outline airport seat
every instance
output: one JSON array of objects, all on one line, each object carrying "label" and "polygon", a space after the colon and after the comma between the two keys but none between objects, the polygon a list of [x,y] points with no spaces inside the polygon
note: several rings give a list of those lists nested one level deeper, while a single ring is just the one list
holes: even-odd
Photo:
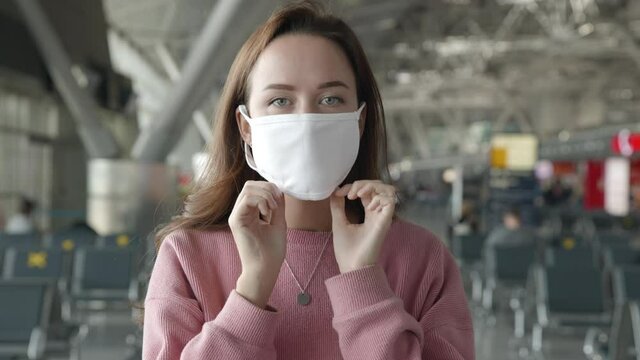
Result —
[{"label": "airport seat", "polygon": [[45,239],[45,246],[50,249],[61,250],[63,253],[63,260],[65,268],[72,268],[74,259],[74,254],[77,249],[85,247],[92,247],[96,246],[97,237],[94,233],[80,229],[73,229],[71,230],[67,230],[55,233],[46,238]]},{"label": "airport seat", "polygon": [[498,304],[507,301],[514,315],[514,336],[517,338],[523,338],[525,331],[525,310],[524,305],[526,296],[527,282],[529,276],[530,268],[536,263],[537,245],[533,243],[524,245],[499,245],[492,249],[492,254],[486,254],[486,260],[491,263],[487,264],[486,268],[491,270],[487,272],[486,286],[483,290],[483,306],[486,311],[492,311],[494,303],[494,298],[498,298]]},{"label": "airport seat", "polygon": [[614,287],[614,295],[617,304],[621,304],[630,301],[640,301],[640,265],[624,265],[617,267],[614,271],[614,277],[613,281]]},{"label": "airport seat", "polygon": [[548,240],[547,244],[553,248],[568,250],[572,250],[574,249],[588,247],[592,242],[585,237],[574,233],[567,233],[566,234],[562,234],[553,237]]},{"label": "airport seat", "polygon": [[39,246],[30,248],[11,248],[7,249],[4,257],[4,264],[2,277],[7,280],[30,279],[46,280],[56,284],[56,291],[54,295],[52,310],[52,323],[61,322],[60,312],[62,299],[68,291],[68,286],[70,273],[68,268],[64,262],[63,254],[61,250],[46,249]]},{"label": "airport seat", "polygon": [[458,235],[453,237],[452,242],[452,251],[455,257],[465,265],[473,265],[482,261],[482,252],[486,236],[483,234],[472,234],[468,235]]},{"label": "airport seat", "polygon": [[[486,254],[486,278],[487,278],[485,290],[491,291],[497,288],[518,290],[526,287],[528,277],[530,268],[536,261],[536,244],[528,244],[524,245],[500,245],[490,250],[491,253]],[[490,305],[493,302],[489,299]]]},{"label": "airport seat", "polygon": [[62,252],[59,250],[48,249],[37,246],[32,247],[11,247],[5,250],[3,272],[4,279],[23,278],[41,278],[53,280],[64,279],[66,274],[63,264]]},{"label": "airport seat", "polygon": [[66,231],[52,234],[46,241],[45,244],[49,247],[62,250],[69,253],[73,253],[77,248],[87,246],[95,246],[97,237],[95,234],[84,231],[73,230],[71,231]]},{"label": "airport seat", "polygon": [[593,224],[596,231],[600,233],[606,233],[611,232],[615,225],[614,219],[609,214],[604,211],[600,211],[598,212],[594,212],[589,215],[590,220]]},{"label": "airport seat", "polygon": [[545,261],[548,266],[559,268],[579,269],[592,267],[595,268],[599,267],[594,250],[589,247],[577,247],[569,249],[559,248],[554,247],[552,248],[547,248],[545,252]]},{"label": "airport seat", "polygon": [[600,328],[590,328],[585,337],[583,348],[584,353],[589,360],[640,360],[640,306],[638,302],[628,302],[617,307],[614,313],[611,329],[608,333]]},{"label": "airport seat", "polygon": [[0,247],[4,248],[13,247],[29,247],[41,245],[41,239],[40,235],[36,234],[12,234],[0,233]]},{"label": "airport seat", "polygon": [[462,275],[465,282],[471,286],[471,295],[472,305],[481,308],[482,296],[483,289],[482,268],[483,264],[482,257],[484,242],[486,238],[486,234],[470,234],[466,235],[454,235],[451,242],[451,249],[453,254],[460,266]]},{"label": "airport seat", "polygon": [[75,316],[82,318],[84,314],[89,315],[93,312],[105,310],[131,310],[131,302],[138,300],[139,288],[133,253],[131,249],[84,247],[78,249],[75,254],[71,284],[70,296],[64,306],[65,318],[71,319]]},{"label": "airport seat", "polygon": [[45,352],[47,339],[46,334],[49,322],[53,291],[53,286],[50,282],[37,280],[1,280],[0,285],[0,357],[26,357],[30,359],[43,359]]},{"label": "airport seat", "polygon": [[496,263],[495,272],[495,276],[497,280],[505,284],[513,284],[517,286],[524,286],[528,276],[530,266],[536,261],[536,244],[529,244],[527,245],[511,246],[499,246],[495,248],[495,257]]},{"label": "airport seat", "polygon": [[611,268],[618,266],[625,265],[640,265],[640,249],[635,249],[626,244],[619,244],[615,245],[609,245],[603,250],[604,262],[605,266]]},{"label": "airport seat", "polygon": [[34,234],[28,235],[12,235],[4,234],[0,233],[0,272],[2,272],[5,267],[4,263],[5,259],[5,254],[9,248],[19,249],[25,249],[37,247],[41,247],[41,240],[40,236]]},{"label": "airport seat", "polygon": [[535,289],[535,296],[536,322],[533,328],[532,339],[532,350],[536,353],[541,353],[543,340],[543,330],[554,331],[560,329],[582,331],[591,326],[609,327],[611,319],[611,312],[607,309],[602,272],[596,267],[584,266],[577,268],[568,266],[565,262],[564,266],[534,266],[532,272]]},{"label": "airport seat", "polygon": [[31,248],[10,248],[6,250],[3,274],[3,278],[7,280],[44,280],[57,285],[57,290],[53,291],[49,323],[47,334],[47,348],[49,353],[69,355],[78,357],[79,343],[86,332],[86,327],[80,324],[65,321],[62,317],[62,304],[69,291],[68,285],[70,272],[64,261],[63,251],[56,249],[48,249],[39,247]]},{"label": "airport seat", "polygon": [[45,245],[54,248],[61,249],[69,253],[73,253],[77,248],[87,246],[95,246],[98,234],[84,222],[77,222],[71,226],[57,231],[45,238]]},{"label": "airport seat", "polygon": [[629,233],[623,232],[603,232],[596,235],[597,239],[600,244],[605,246],[611,244],[628,244],[633,236]]},{"label": "airport seat", "polygon": [[136,253],[141,249],[141,245],[140,238],[126,233],[122,233],[120,234],[112,234],[98,237],[97,246],[105,248],[129,249]]}]

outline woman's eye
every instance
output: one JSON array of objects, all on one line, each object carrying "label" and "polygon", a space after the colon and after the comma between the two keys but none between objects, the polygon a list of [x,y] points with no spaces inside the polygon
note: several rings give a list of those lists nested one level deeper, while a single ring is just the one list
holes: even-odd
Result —
[{"label": "woman's eye", "polygon": [[289,100],[285,98],[275,98],[277,99],[273,99],[270,103],[270,105],[274,105],[278,107],[282,107],[288,105],[289,105]]},{"label": "woman's eye", "polygon": [[331,106],[336,105],[343,103],[342,99],[338,97],[334,96],[329,96],[322,99],[321,102],[323,105],[327,105]]}]

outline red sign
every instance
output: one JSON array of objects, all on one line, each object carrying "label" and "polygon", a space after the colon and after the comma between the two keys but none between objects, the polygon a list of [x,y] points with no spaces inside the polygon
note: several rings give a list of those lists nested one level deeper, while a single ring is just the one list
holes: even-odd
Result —
[{"label": "red sign", "polygon": [[613,137],[611,143],[612,151],[617,154],[620,154],[626,156],[630,156],[635,153],[640,152],[640,133],[632,133],[627,130],[623,130]]},{"label": "red sign", "polygon": [[604,184],[604,161],[587,161],[587,168],[584,185],[584,205],[585,209],[595,210],[596,209],[603,209],[605,201]]},{"label": "red sign", "polygon": [[561,177],[565,175],[572,175],[576,173],[576,165],[574,162],[564,161],[554,161],[553,164],[553,172],[555,176]]},{"label": "red sign", "polygon": [[640,185],[640,159],[636,159],[631,161],[630,178],[630,182],[632,186],[635,185]]}]

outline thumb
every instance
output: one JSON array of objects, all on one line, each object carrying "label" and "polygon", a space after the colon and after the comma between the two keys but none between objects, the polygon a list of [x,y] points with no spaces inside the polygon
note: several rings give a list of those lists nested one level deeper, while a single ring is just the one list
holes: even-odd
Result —
[{"label": "thumb", "polygon": [[345,196],[339,196],[334,192],[330,198],[330,206],[333,224],[340,224],[340,225],[348,223],[345,211]]}]

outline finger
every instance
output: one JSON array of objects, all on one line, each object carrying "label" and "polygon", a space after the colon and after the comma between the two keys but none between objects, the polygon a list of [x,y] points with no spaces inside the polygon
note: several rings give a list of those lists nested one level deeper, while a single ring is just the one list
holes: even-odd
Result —
[{"label": "finger", "polygon": [[353,185],[354,184],[347,184],[343,186],[338,188],[335,192],[335,194],[336,196],[345,197],[348,193]]},{"label": "finger", "polygon": [[355,181],[352,185],[348,192],[347,196],[350,200],[354,200],[357,198],[357,194],[366,184],[367,186],[367,181]]},{"label": "finger", "polygon": [[366,210],[371,212],[376,211],[379,207],[381,203],[381,196],[378,195],[374,197],[367,207],[367,209]]},{"label": "finger", "polygon": [[268,217],[270,211],[268,203],[265,198],[258,195],[247,195],[245,198],[244,203],[248,208],[257,209],[264,218]]},{"label": "finger", "polygon": [[366,192],[364,191],[369,191],[371,190],[377,194],[381,194],[389,196],[395,196],[395,188],[392,186],[380,183],[371,183],[366,187],[360,190],[358,194],[359,197],[363,196],[360,194]]},{"label": "finger", "polygon": [[396,202],[396,198],[395,195],[381,194],[377,194],[372,201],[376,203],[374,209],[374,206],[369,206],[371,207],[370,211],[382,211],[384,207],[388,207],[390,206],[395,207]]},{"label": "finger", "polygon": [[348,221],[346,216],[345,205],[345,199],[344,195],[340,197],[338,194],[334,194],[334,195],[330,197],[330,207],[332,218],[332,223],[341,225],[348,224]]},{"label": "finger", "polygon": [[376,197],[378,205],[376,210],[380,210],[381,208],[395,203],[395,197],[387,194],[378,194]]},{"label": "finger", "polygon": [[383,183],[379,180],[362,180],[354,182],[352,189],[351,187],[348,197],[353,200],[359,197],[362,198],[368,194],[372,192],[379,193],[386,193],[390,191],[390,186]]},{"label": "finger", "polygon": [[261,182],[261,187],[265,188],[267,190],[272,193],[273,197],[275,198],[283,194],[281,190],[278,187],[278,186],[272,183],[266,182]]},{"label": "finger", "polygon": [[385,205],[380,207],[379,212],[384,214],[384,216],[387,216],[387,214],[393,214],[395,210],[395,206],[392,204],[388,205]]},{"label": "finger", "polygon": [[264,181],[247,181],[247,186],[245,187],[249,190],[253,190],[258,189],[271,193],[274,199],[282,195],[282,191],[275,184]]},{"label": "finger", "polygon": [[384,227],[391,223],[393,219],[393,215],[395,210],[395,202],[388,199],[381,198],[377,199],[381,202],[374,211],[370,211],[366,213],[365,219],[365,223],[369,226]]},{"label": "finger", "polygon": [[373,192],[378,193],[377,189],[379,186],[378,184],[370,183],[365,184],[359,191],[358,189],[356,196],[362,198],[366,196],[367,196]]},{"label": "finger", "polygon": [[274,195],[269,188],[257,186],[258,187],[252,187],[247,189],[246,193],[249,195],[259,196],[265,199],[268,203],[268,205],[270,209],[274,209],[278,207],[278,204],[276,200]]},{"label": "finger", "polygon": [[389,212],[393,213],[395,209],[396,204],[396,200],[395,197],[391,197],[385,196],[385,197],[381,199],[379,208],[378,209],[379,212]]}]

